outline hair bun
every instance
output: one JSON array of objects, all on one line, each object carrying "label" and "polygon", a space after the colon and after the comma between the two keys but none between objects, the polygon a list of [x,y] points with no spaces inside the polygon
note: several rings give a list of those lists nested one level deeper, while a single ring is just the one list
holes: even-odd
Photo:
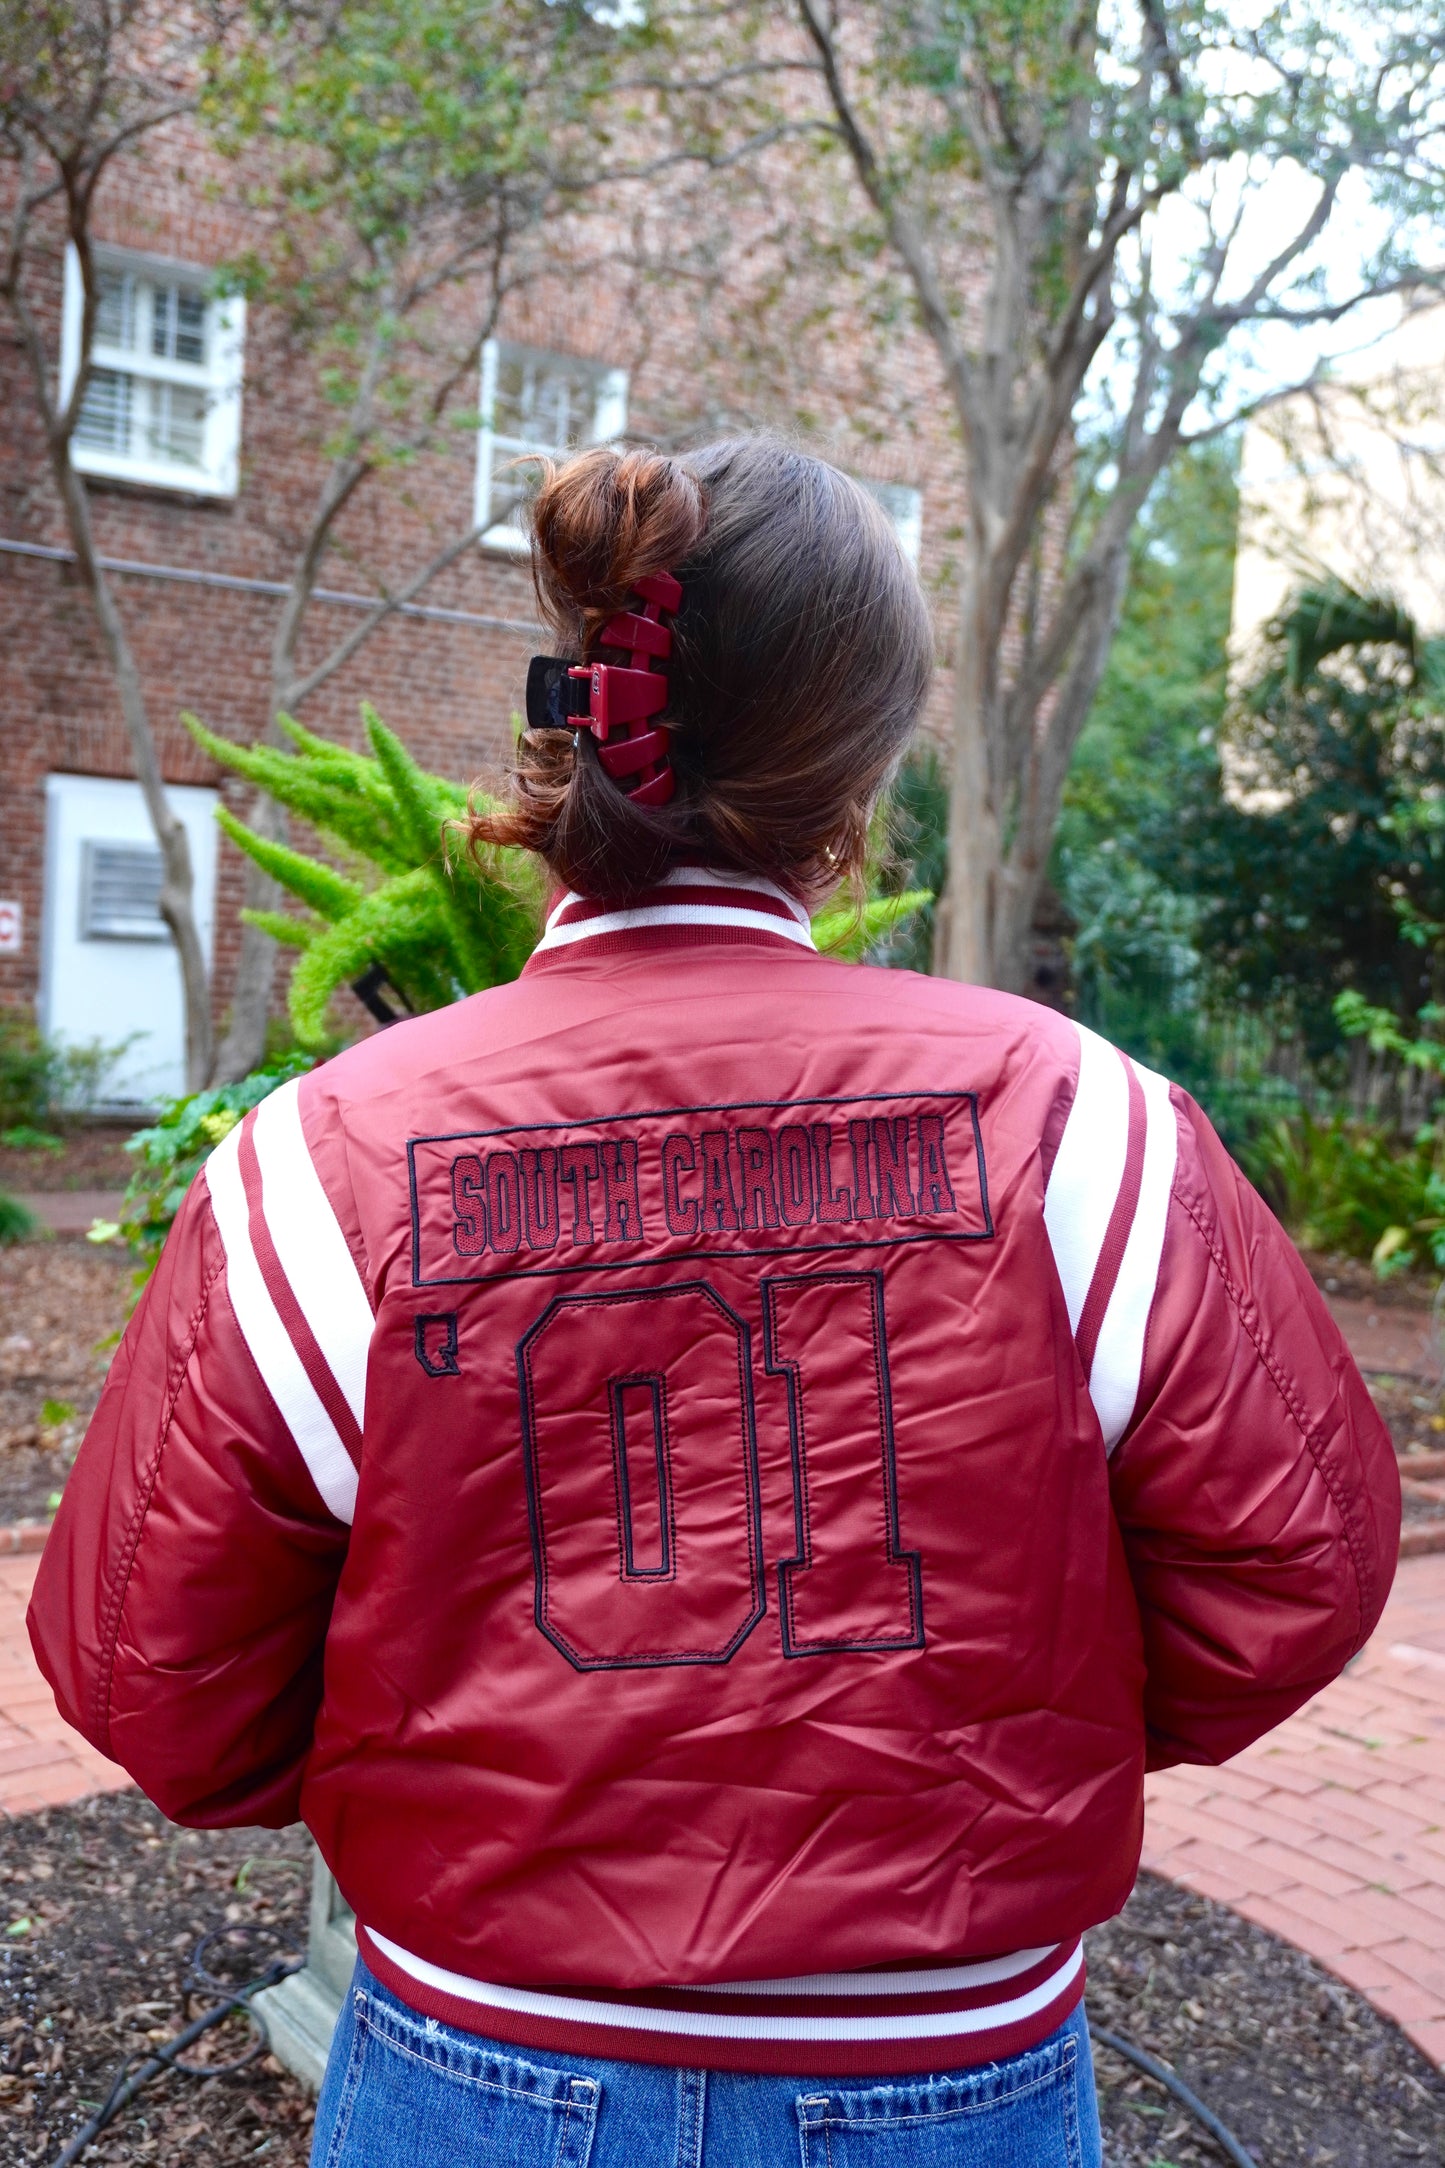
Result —
[{"label": "hair bun", "polygon": [[533,574],[540,607],[545,617],[586,655],[605,621],[621,609],[639,577],[676,568],[696,551],[706,526],[706,505],[700,481],[682,465],[656,451],[595,448],[568,461],[560,469],[548,461],[532,508]]}]

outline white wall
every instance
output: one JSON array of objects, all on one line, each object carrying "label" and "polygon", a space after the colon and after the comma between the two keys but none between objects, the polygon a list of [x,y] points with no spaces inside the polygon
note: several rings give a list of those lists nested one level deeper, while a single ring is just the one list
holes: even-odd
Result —
[{"label": "white wall", "polygon": [[[155,845],[138,783],[86,775],[52,774],[47,777],[47,831],[40,1013],[41,1030],[66,1044],[131,1042],[104,1088],[105,1102],[146,1107],[185,1090],[183,1001],[179,966],[172,941],[85,937],[81,876],[87,842]],[[195,882],[195,909],[202,946],[208,958],[212,950],[216,868],[215,790],[170,786],[166,795],[188,831]]]},{"label": "white wall", "polygon": [[1314,394],[1282,401],[1248,423],[1243,438],[1231,643],[1238,677],[1256,668],[1261,631],[1301,585],[1339,580],[1368,594],[1385,594],[1404,604],[1428,636],[1445,629],[1445,309],[1433,307],[1408,310],[1397,327],[1351,364],[1342,362]]}]

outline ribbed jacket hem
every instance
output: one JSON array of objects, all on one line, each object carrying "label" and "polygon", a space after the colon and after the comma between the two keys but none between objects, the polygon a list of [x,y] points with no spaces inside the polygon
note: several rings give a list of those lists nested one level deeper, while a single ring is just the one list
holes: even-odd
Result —
[{"label": "ribbed jacket hem", "polygon": [[421,2013],[450,2026],[534,2051],[705,2069],[807,2076],[885,2076],[972,2067],[1025,2052],[1054,2032],[1079,2004],[1086,1980],[1080,1940],[958,1965],[702,1988],[625,1991],[598,1987],[516,1988],[451,1972],[358,1925],[358,1944],[366,1964],[392,1993]]}]

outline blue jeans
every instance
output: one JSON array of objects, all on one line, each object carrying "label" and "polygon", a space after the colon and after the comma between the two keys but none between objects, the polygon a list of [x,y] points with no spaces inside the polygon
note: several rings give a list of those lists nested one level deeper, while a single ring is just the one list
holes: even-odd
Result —
[{"label": "blue jeans", "polygon": [[393,1996],[360,1962],[340,2015],[317,2113],[311,2168],[791,2168],[1024,2168],[1101,2168],[1101,2145],[1088,2035],[1082,2007],[1039,2047],[1001,2063],[904,2079],[823,2079],[691,2070],[614,2060],[555,2060],[430,2021]]}]

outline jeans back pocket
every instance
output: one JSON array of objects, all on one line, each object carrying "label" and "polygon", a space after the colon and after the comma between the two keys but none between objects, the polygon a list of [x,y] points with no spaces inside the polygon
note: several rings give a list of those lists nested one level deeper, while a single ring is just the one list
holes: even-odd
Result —
[{"label": "jeans back pocket", "polygon": [[877,2084],[866,2089],[803,2093],[797,2102],[803,2168],[1089,2168],[1097,2153],[1085,2147],[1079,2096],[1079,2035],[1068,2028],[1037,2049],[1000,2063],[936,2079]]},{"label": "jeans back pocket", "polygon": [[354,1983],[342,2012],[335,2071],[329,2069],[319,2109],[312,2168],[587,2168],[601,2092],[599,2080],[507,2055]]}]

